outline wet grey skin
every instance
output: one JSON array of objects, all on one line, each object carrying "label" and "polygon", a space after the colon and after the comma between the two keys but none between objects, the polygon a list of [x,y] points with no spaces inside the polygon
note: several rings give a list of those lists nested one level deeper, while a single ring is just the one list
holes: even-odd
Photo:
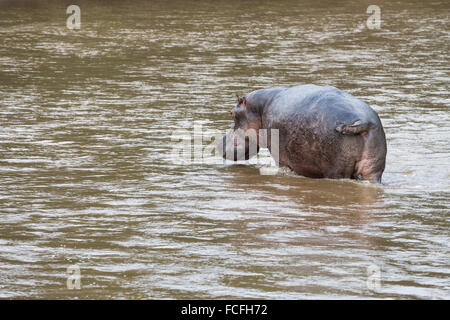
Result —
[{"label": "wet grey skin", "polygon": [[[308,84],[287,88],[274,88],[257,90],[239,98],[236,107],[230,112],[234,122],[231,128],[221,141],[222,145],[223,157],[234,161],[248,159],[256,154],[260,148],[259,129],[268,129],[267,146],[273,156],[277,156],[272,149],[269,129],[279,129],[279,165],[288,167],[298,174],[306,177],[339,179],[344,178],[368,180],[380,183],[384,169],[387,150],[385,135],[382,124],[376,112],[365,103],[349,94],[334,87]],[[251,147],[252,138],[257,147]]]}]

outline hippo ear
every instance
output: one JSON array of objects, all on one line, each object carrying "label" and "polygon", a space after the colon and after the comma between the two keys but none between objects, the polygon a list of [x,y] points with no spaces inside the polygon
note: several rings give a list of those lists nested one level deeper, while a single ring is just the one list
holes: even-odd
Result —
[{"label": "hippo ear", "polygon": [[236,95],[238,103],[238,105],[244,104],[245,106],[247,102],[247,97],[243,96],[245,97],[240,97],[237,93]]}]

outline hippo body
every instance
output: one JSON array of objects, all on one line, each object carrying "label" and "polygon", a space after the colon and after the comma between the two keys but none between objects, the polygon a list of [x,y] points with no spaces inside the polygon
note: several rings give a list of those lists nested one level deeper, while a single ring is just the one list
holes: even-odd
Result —
[{"label": "hippo body", "polygon": [[252,129],[257,133],[262,129],[267,129],[269,137],[267,146],[273,155],[270,136],[271,129],[278,129],[279,136],[278,151],[280,165],[289,167],[299,175],[314,178],[343,178],[362,179],[380,182],[385,167],[386,151],[386,143],[384,131],[380,120],[376,112],[364,102],[336,88],[328,86],[302,85],[289,88],[276,88],[256,90],[239,99],[237,105],[231,112],[234,123],[231,129],[223,138],[223,157],[229,159],[240,160],[238,149],[244,148],[244,158],[247,159],[255,154],[259,148],[259,134],[254,142],[258,145],[256,152],[249,149],[249,139],[236,139],[238,129],[245,133]]}]

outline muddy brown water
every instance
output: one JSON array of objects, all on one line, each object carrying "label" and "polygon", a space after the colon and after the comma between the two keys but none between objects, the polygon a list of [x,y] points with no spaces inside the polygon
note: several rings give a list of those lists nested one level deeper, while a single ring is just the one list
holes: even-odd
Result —
[{"label": "muddy brown water", "polygon": [[[107,299],[208,298],[317,299],[328,298],[446,298],[450,297],[449,212],[450,179],[449,52],[449,1],[414,2],[384,1],[301,1],[247,2],[230,0],[213,2],[159,1],[77,2],[81,10],[81,30],[69,30],[66,25],[68,3],[48,1],[1,1],[0,10],[0,298],[103,298]],[[169,156],[173,146],[172,134],[181,128],[191,133],[196,123],[204,129],[224,132],[232,124],[228,113],[235,102],[235,93],[244,94],[256,89],[307,83],[336,86],[367,102],[378,112],[386,132],[388,147],[387,164],[382,186],[346,180],[317,180],[300,177],[284,170],[275,175],[260,175],[258,164],[174,163]],[[373,3],[381,8],[381,29],[368,29],[366,8]],[[68,289],[68,267],[79,267],[81,280],[80,289]]]}]

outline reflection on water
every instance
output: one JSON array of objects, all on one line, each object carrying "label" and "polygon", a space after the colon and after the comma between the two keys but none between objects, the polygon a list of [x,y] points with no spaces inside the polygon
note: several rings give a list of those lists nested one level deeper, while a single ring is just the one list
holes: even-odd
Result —
[{"label": "reflection on water", "polygon": [[[419,298],[428,299],[449,297],[449,209],[450,171],[448,73],[448,16],[450,8],[446,1],[427,3],[380,2],[382,21],[381,30],[368,30],[365,24],[369,2],[347,1],[339,6],[332,1],[226,2],[171,1],[81,2],[81,30],[67,30],[65,7],[57,1],[40,2],[21,1],[0,3],[0,217],[0,298]],[[380,114],[388,139],[388,158],[382,186],[352,181],[307,179],[282,170],[275,176],[259,175],[258,165],[175,164],[168,160],[172,149],[171,133],[180,128],[191,131],[195,120],[206,129],[224,131],[230,127],[229,111],[234,104],[234,93],[244,94],[255,89],[308,83],[334,85],[369,103]],[[67,267],[78,264],[81,272],[81,290],[66,289]],[[367,287],[367,267],[381,268],[381,286],[377,291]]]}]

